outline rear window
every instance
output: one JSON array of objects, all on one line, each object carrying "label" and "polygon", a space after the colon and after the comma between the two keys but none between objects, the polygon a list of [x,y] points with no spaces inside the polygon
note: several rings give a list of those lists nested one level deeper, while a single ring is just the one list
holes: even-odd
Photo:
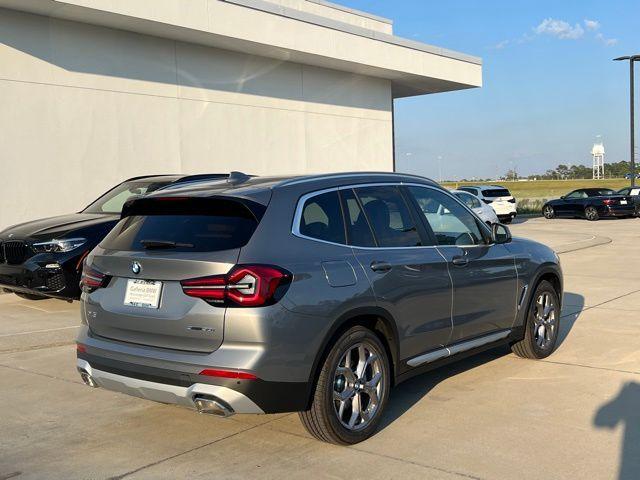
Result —
[{"label": "rear window", "polygon": [[597,190],[589,190],[588,193],[589,196],[606,196],[617,195],[617,192],[614,191],[610,189],[599,189]]},{"label": "rear window", "polygon": [[162,250],[176,252],[212,252],[239,248],[247,244],[258,225],[258,220],[246,206],[238,202],[223,200],[207,200],[179,199],[185,202],[177,201],[173,202],[151,201],[129,208],[131,215],[123,218],[101,242],[102,248],[124,251]]},{"label": "rear window", "polygon": [[491,198],[504,197],[511,196],[509,190],[502,188],[500,189],[493,189],[483,190],[482,193],[484,197]]}]

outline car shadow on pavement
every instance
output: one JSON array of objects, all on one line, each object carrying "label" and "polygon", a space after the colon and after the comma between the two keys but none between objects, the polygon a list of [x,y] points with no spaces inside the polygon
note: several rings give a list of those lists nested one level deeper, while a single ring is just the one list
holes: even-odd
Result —
[{"label": "car shadow on pavement", "polygon": [[624,430],[622,450],[620,455],[619,480],[637,480],[640,476],[640,383],[634,382],[628,382],[621,389],[616,397],[599,408],[594,416],[593,423],[596,428],[613,430],[620,424]]},{"label": "car shadow on pavement", "polygon": [[560,327],[556,349],[561,346],[566,340],[575,323],[584,309],[585,304],[585,300],[582,295],[570,292],[565,292],[563,299],[563,304],[560,321]]},{"label": "car shadow on pavement", "polygon": [[[450,378],[508,355],[512,354],[509,346],[502,346],[460,360],[414,377],[402,383],[392,390],[386,410],[380,425],[381,430],[387,427],[409,410],[441,382]],[[564,296],[564,305],[561,317],[557,347],[561,346],[567,339],[574,325],[584,308],[584,296],[567,291]]]}]

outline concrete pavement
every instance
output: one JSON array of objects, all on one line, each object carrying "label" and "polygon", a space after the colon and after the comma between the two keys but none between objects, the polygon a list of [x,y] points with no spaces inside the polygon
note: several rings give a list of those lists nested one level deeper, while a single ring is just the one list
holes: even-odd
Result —
[{"label": "concrete pavement", "polygon": [[513,225],[513,233],[549,243],[561,253],[566,291],[558,352],[544,361],[521,360],[505,350],[492,351],[407,381],[394,390],[381,432],[366,442],[349,448],[326,445],[309,438],[295,415],[240,416],[224,419],[201,416],[182,408],[161,405],[82,385],[75,370],[74,337],[78,320],[78,305],[55,301],[26,302],[11,294],[0,297],[0,479],[215,478],[281,478],[454,479],[640,479],[640,363],[640,219],[592,222],[576,220],[546,220],[537,218]]}]

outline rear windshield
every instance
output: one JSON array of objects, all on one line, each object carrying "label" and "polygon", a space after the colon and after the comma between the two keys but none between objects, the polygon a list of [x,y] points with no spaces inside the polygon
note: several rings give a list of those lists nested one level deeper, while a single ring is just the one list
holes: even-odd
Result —
[{"label": "rear windshield", "polygon": [[614,191],[610,189],[599,189],[597,190],[588,190],[587,192],[589,196],[606,196],[617,195],[617,192]]},{"label": "rear windshield", "polygon": [[130,208],[131,213],[139,213],[123,218],[101,243],[102,248],[123,251],[162,250],[184,252],[212,252],[239,248],[247,244],[258,225],[258,220],[247,207],[241,204],[227,201],[208,201],[204,207],[187,202],[179,208],[172,204],[168,209],[160,202],[147,203],[143,208]]},{"label": "rear windshield", "polygon": [[125,182],[117,186],[99,198],[86,208],[82,213],[97,213],[120,214],[124,204],[132,197],[144,195],[154,191],[169,184],[169,181],[152,182],[146,181],[135,181],[131,182]]},{"label": "rear windshield", "polygon": [[487,190],[483,190],[482,193],[484,197],[491,198],[504,197],[511,196],[509,190],[505,189],[489,189]]}]

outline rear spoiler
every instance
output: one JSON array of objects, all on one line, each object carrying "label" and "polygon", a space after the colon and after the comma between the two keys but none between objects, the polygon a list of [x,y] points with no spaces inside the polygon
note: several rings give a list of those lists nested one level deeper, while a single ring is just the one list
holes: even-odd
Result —
[{"label": "rear spoiler", "polygon": [[199,215],[222,216],[231,216],[254,219],[259,223],[267,208],[259,203],[244,198],[224,196],[195,197],[172,195],[165,196],[139,197],[128,200],[124,205],[121,214],[121,219],[132,216],[171,215]]}]

